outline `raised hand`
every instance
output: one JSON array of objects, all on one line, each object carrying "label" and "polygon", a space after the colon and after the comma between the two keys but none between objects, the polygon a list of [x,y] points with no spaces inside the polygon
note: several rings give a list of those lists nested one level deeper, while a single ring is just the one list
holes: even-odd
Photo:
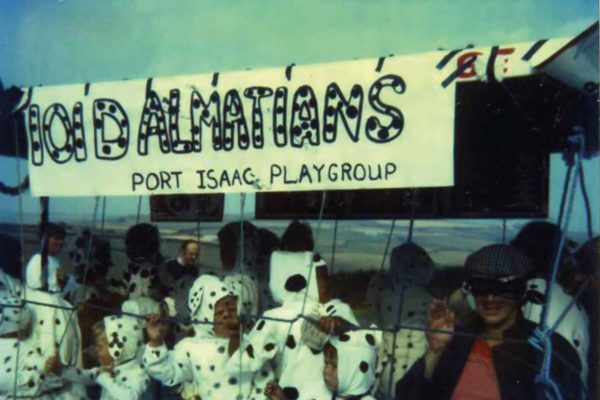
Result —
[{"label": "raised hand", "polygon": [[267,384],[264,391],[265,396],[270,400],[286,400],[285,395],[281,387],[279,386],[277,381],[271,381],[267,383]]},{"label": "raised hand", "polygon": [[46,360],[44,369],[46,373],[51,373],[57,375],[61,373],[62,369],[62,365],[58,357],[59,356],[52,356]]},{"label": "raised hand", "polygon": [[[452,332],[454,331],[455,321],[455,314],[447,308],[445,300],[434,299],[429,308],[427,319],[427,331],[426,335],[430,350],[436,353],[440,353],[445,350],[452,339]],[[438,332],[436,331],[445,331],[449,333]]]},{"label": "raised hand", "polygon": [[159,347],[164,343],[164,339],[168,331],[168,325],[161,321],[161,315],[157,314],[149,314],[146,318],[146,330],[149,340],[148,344],[152,347]]}]

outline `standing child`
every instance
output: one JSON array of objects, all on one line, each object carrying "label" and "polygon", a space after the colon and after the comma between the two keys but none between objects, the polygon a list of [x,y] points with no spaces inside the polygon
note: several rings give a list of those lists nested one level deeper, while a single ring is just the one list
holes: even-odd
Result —
[{"label": "standing child", "polygon": [[33,341],[29,340],[24,341],[27,332],[30,328],[31,318],[30,310],[22,300],[5,294],[0,296],[0,359],[3,363],[0,370],[0,398],[33,398],[46,399],[59,398],[58,394],[62,393],[62,381],[56,375],[59,369],[59,365],[54,358],[47,359],[43,356],[40,348],[35,346]]},{"label": "standing child", "polygon": [[147,330],[149,341],[144,350],[143,359],[145,370],[154,378],[169,386],[173,386],[187,382],[193,385],[195,394],[204,400],[263,399],[264,386],[271,377],[269,371],[262,375],[235,370],[230,372],[226,371],[225,366],[239,345],[240,334],[239,329],[240,325],[237,312],[238,300],[234,287],[229,283],[214,276],[204,275],[197,279],[189,292],[188,304],[196,336],[184,338],[176,344],[173,350],[168,350],[164,342],[167,328],[158,315],[148,317]]},{"label": "standing child", "polygon": [[149,378],[136,357],[138,352],[143,343],[143,328],[134,317],[123,316],[109,316],[92,327],[98,360],[102,366],[86,370],[69,366],[63,370],[63,378],[73,382],[80,382],[88,385],[99,384],[102,388],[101,400],[120,400],[129,399],[133,400],[140,399],[148,386]]}]

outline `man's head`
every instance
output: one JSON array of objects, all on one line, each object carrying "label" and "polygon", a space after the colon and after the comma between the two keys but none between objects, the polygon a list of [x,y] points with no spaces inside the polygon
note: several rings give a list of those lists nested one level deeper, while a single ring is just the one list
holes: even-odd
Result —
[{"label": "man's head", "polygon": [[529,259],[517,249],[507,245],[496,244],[484,247],[472,254],[467,258],[465,266],[467,277],[467,287],[476,300],[476,312],[488,328],[496,328],[502,330],[509,327],[515,322],[519,315],[526,287],[526,277],[533,267]]},{"label": "man's head", "polygon": [[188,268],[194,267],[197,263],[198,258],[199,254],[199,243],[194,240],[185,240],[180,247],[180,257],[183,263],[183,267],[190,267]]}]

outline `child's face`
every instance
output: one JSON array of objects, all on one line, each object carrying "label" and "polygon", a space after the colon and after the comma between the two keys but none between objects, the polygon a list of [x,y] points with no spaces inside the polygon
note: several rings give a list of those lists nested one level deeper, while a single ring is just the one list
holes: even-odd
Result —
[{"label": "child's face", "polygon": [[109,351],[108,340],[105,334],[100,336],[101,337],[96,337],[95,345],[97,357],[101,365],[105,366],[107,365],[111,365],[113,362],[112,356],[111,356]]},{"label": "child's face", "polygon": [[338,364],[337,351],[334,347],[330,347],[328,351],[325,354],[325,363],[323,373],[323,377],[326,385],[328,389],[332,392],[337,392],[339,383],[338,380]]},{"label": "child's face", "polygon": [[237,311],[237,297],[233,296],[228,296],[218,300],[214,307],[214,324],[213,331],[220,336],[228,336],[236,333],[239,331],[239,327]]}]

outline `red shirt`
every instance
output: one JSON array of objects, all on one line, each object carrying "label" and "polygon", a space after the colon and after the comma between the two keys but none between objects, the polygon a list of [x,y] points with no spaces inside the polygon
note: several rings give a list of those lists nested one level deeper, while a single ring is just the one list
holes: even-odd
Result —
[{"label": "red shirt", "polygon": [[500,393],[492,356],[492,351],[485,339],[478,339],[474,341],[467,361],[452,395],[452,400],[501,400]]}]

